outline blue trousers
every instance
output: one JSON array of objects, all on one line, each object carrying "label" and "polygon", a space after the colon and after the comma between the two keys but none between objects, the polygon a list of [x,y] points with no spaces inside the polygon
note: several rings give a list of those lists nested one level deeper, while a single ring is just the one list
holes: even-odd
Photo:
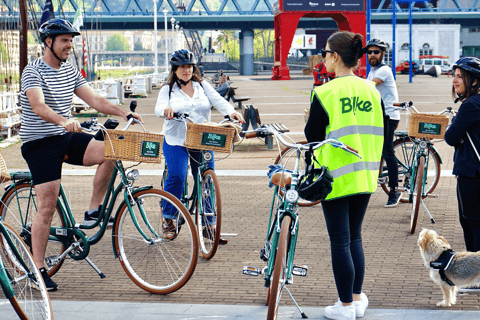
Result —
[{"label": "blue trousers", "polygon": [[329,201],[322,201],[322,205],[328,233],[330,238],[332,266],[336,285],[340,300],[344,303],[348,303],[353,301],[353,294],[360,294],[363,284],[365,268],[365,260],[362,242],[361,229],[368,203],[370,198],[370,194],[359,194]]},{"label": "blue trousers", "polygon": [[[198,164],[201,159],[201,152],[199,151],[188,150],[182,146],[170,146],[164,139],[163,147],[163,151],[168,170],[168,175],[164,185],[164,190],[170,193],[179,199],[181,198],[184,188],[188,173],[188,163],[190,156],[195,160],[190,160],[190,164],[193,177],[196,177],[198,171]],[[169,203],[164,203],[163,208],[163,217],[167,219],[172,219],[176,218],[178,211]],[[208,166],[214,170],[214,166],[213,151],[212,154],[212,159],[208,162]]]}]

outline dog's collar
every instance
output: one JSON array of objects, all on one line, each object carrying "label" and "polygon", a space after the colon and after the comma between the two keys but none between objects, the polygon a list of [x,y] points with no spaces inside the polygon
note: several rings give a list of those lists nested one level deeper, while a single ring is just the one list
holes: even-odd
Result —
[{"label": "dog's collar", "polygon": [[438,270],[442,280],[451,286],[455,286],[455,285],[452,281],[447,278],[445,274],[445,270],[449,267],[452,261],[456,254],[452,249],[448,249],[442,252],[442,253],[437,260],[430,263],[430,267]]}]

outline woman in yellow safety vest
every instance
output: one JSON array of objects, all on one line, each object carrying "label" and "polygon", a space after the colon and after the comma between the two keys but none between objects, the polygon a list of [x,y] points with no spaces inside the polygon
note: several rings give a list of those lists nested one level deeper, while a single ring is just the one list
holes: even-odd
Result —
[{"label": "woman in yellow safety vest", "polygon": [[332,266],[339,299],[335,305],[326,307],[325,316],[330,319],[353,319],[363,316],[368,304],[367,296],[361,292],[364,278],[365,262],[361,234],[362,223],[371,194],[376,190],[380,159],[382,154],[384,131],[384,114],[380,95],[373,82],[355,76],[353,72],[363,54],[363,35],[348,32],[337,32],[328,38],[326,48],[322,50],[328,72],[334,72],[337,78],[312,90],[310,116],[304,131],[309,143],[330,138],[335,138],[359,151],[360,158],[329,145],[317,149],[314,154],[316,164],[328,167],[334,180],[331,193],[322,201],[322,205],[331,244]]}]

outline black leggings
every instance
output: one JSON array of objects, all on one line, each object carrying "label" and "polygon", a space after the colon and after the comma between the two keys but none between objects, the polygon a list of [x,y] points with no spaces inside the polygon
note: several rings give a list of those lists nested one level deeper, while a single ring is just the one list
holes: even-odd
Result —
[{"label": "black leggings", "polygon": [[477,177],[472,178],[463,176],[458,176],[457,181],[457,195],[459,214],[459,218],[464,234],[466,250],[472,252],[476,252],[480,250],[480,210],[479,212],[480,204],[480,178],[477,173]]},{"label": "black leggings", "polygon": [[370,194],[360,194],[329,201],[322,201],[322,205],[323,209],[331,245],[331,255],[333,272],[338,293],[340,300],[344,303],[348,303],[353,301],[352,294],[360,294],[362,289],[365,269],[365,261],[362,243],[361,232],[362,224],[370,197]]}]

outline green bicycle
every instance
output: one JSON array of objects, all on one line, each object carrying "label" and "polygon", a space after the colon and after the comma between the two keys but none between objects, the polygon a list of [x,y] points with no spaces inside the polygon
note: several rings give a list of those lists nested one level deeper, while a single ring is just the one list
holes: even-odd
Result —
[{"label": "green bicycle", "polygon": [[246,138],[263,137],[270,134],[275,136],[277,140],[292,150],[297,150],[290,156],[295,164],[290,173],[284,162],[271,177],[271,181],[274,185],[274,190],[269,219],[265,246],[260,252],[260,258],[268,264],[261,270],[255,267],[247,266],[243,267],[243,274],[253,276],[264,275],[265,285],[268,289],[267,296],[267,303],[268,307],[267,320],[278,319],[279,305],[284,288],[304,318],[308,318],[293,297],[286,285],[294,284],[292,276],[307,276],[308,266],[294,264],[294,258],[299,230],[299,197],[298,188],[301,173],[299,167],[303,156],[303,152],[311,148],[315,150],[326,144],[340,148],[359,157],[358,152],[335,139],[328,139],[318,143],[307,144],[286,142],[283,134],[271,127],[262,127],[255,130],[244,132]]},{"label": "green bicycle", "polygon": [[[186,179],[180,201],[188,208],[191,215],[195,217],[195,222],[197,229],[197,235],[199,240],[200,250],[205,259],[209,259],[213,258],[221,241],[221,233],[222,211],[220,186],[215,171],[209,166],[209,162],[212,160],[213,156],[211,152],[206,150],[195,150],[198,154],[198,159],[196,159],[189,153],[191,161],[195,161],[198,165],[198,173],[194,178],[193,189],[189,195],[188,182]],[[192,122],[187,113],[174,113],[173,121]],[[162,180],[162,189],[168,175],[168,169],[165,164]],[[221,123],[227,121],[231,121],[228,116]],[[178,224],[183,222],[177,221]]]},{"label": "green bicycle", "polygon": [[41,319],[49,320],[53,318],[52,306],[41,274],[37,267],[29,250],[22,239],[14,229],[0,219],[0,286],[17,314],[22,320]]},{"label": "green bicycle", "polygon": [[[198,242],[193,221],[182,203],[172,195],[162,190],[155,189],[151,186],[133,187],[134,181],[140,177],[137,169],[128,170],[123,167],[120,154],[115,154],[115,166],[104,201],[101,206],[99,218],[93,225],[82,225],[75,222],[65,191],[61,185],[59,195],[50,230],[45,259],[45,264],[49,275],[53,276],[60,268],[67,257],[76,260],[85,260],[103,279],[105,276],[88,257],[91,247],[101,240],[107,229],[117,199],[122,192],[123,198],[114,216],[112,237],[114,257],[118,258],[125,272],[134,283],[148,292],[158,294],[166,294],[176,291],[185,285],[192,276],[196,266],[198,257]],[[31,245],[31,227],[38,203],[30,172],[11,173],[13,183],[6,187],[0,207],[0,215],[4,221],[9,222],[27,244]],[[176,208],[185,224],[183,233],[174,239],[169,239],[163,232],[162,204],[166,202]],[[135,119],[131,117],[124,130],[106,130],[106,137],[113,136],[106,140],[107,147],[114,139],[127,142],[141,134],[143,142],[158,143],[156,150],[160,151],[160,142],[156,142],[157,137],[151,134],[125,131]],[[92,229],[100,226],[99,231],[89,238],[81,229]],[[100,126],[95,119],[90,123],[85,124],[91,128],[96,128]],[[106,128],[113,129],[119,124],[115,120]],[[120,183],[115,188],[115,179],[120,176]]]}]

